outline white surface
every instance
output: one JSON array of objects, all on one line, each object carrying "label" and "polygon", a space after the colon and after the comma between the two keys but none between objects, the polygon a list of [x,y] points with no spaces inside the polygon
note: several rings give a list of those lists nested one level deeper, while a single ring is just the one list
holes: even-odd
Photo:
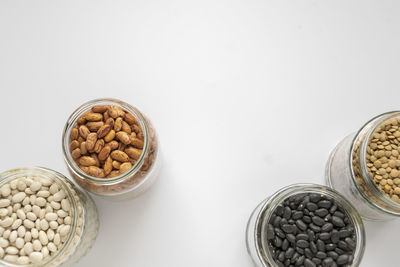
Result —
[{"label": "white surface", "polygon": [[[87,100],[102,97],[116,97],[137,106],[152,119],[160,136],[164,157],[164,166],[160,179],[150,191],[138,199],[123,203],[113,203],[96,198],[101,220],[100,234],[92,250],[77,266],[200,267],[251,267],[244,243],[245,226],[251,212],[261,200],[283,186],[298,182],[323,183],[324,166],[330,151],[344,136],[357,129],[369,118],[383,112],[400,108],[399,73],[400,22],[399,1],[290,1],[245,0],[161,1],[149,0],[131,1],[14,1],[0,1],[0,54],[1,126],[0,137],[2,150],[1,171],[20,166],[42,165],[66,173],[61,151],[61,134],[66,119],[75,108]],[[367,246],[362,266],[398,267],[398,247],[400,220],[384,223],[367,223]]]}]

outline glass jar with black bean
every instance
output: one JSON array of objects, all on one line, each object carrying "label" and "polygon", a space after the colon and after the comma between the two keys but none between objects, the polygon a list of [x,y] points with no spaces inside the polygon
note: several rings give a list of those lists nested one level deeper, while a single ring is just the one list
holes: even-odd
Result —
[{"label": "glass jar with black bean", "polygon": [[364,252],[365,244],[365,234],[363,222],[356,209],[342,196],[336,191],[322,185],[308,184],[296,184],[283,188],[259,204],[250,217],[247,227],[246,235],[247,249],[256,267],[289,266],[302,266],[311,267],[322,266],[326,267],[333,266],[359,266]]}]

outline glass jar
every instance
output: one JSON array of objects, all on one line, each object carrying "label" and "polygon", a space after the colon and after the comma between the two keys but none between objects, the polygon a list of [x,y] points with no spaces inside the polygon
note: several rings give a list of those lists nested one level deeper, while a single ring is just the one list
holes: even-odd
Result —
[{"label": "glass jar", "polygon": [[[135,197],[147,190],[153,183],[156,179],[158,175],[160,167],[159,152],[159,147],[156,133],[150,121],[136,108],[124,102],[114,99],[97,99],[88,102],[82,105],[74,111],[67,121],[63,132],[62,143],[64,157],[68,170],[75,181],[86,190],[99,196],[114,200],[123,200]],[[98,178],[85,173],[76,163],[73,159],[69,148],[70,136],[71,131],[76,124],[78,119],[84,114],[91,110],[95,106],[116,106],[132,114],[140,126],[143,136],[143,147],[141,155],[131,168],[126,172],[118,176],[110,178]]]},{"label": "glass jar", "polygon": [[367,152],[369,140],[375,131],[383,122],[396,118],[400,118],[400,112],[395,111],[379,115],[367,122],[359,131],[348,136],[341,141],[331,153],[327,163],[325,176],[328,185],[343,194],[357,209],[363,218],[375,221],[380,221],[389,220],[400,216],[400,204],[389,197],[376,186],[367,168]]},{"label": "glass jar", "polygon": [[[56,184],[66,192],[66,198],[70,201],[72,217],[71,227],[63,245],[55,254],[46,258],[38,264],[23,265],[26,266],[40,266],[44,267],[61,266],[70,266],[86,254],[93,244],[97,236],[99,224],[97,209],[92,199],[87,193],[83,191],[75,184],[59,173],[49,169],[41,167],[34,167],[32,168],[20,168],[7,171],[0,174],[0,187],[5,184],[15,179],[26,177],[37,177],[51,181],[52,184]],[[21,266],[12,264],[0,259],[0,265],[12,267]]]},{"label": "glass jar", "polygon": [[276,266],[273,256],[268,246],[268,242],[266,236],[268,223],[277,206],[290,196],[296,195],[302,193],[314,193],[323,194],[334,199],[337,203],[341,205],[347,213],[354,226],[357,242],[352,266],[359,266],[365,249],[365,232],[362,220],[356,209],[342,196],[337,192],[331,189],[321,185],[311,184],[295,184],[283,188],[260,203],[252,213],[248,222],[246,232],[246,243],[248,253],[252,259],[255,266],[260,267],[269,267]]}]

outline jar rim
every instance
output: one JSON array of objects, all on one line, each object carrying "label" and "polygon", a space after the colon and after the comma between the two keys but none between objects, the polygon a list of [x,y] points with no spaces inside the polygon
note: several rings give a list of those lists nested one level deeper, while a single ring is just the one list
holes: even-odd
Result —
[{"label": "jar rim", "polygon": [[[56,254],[52,256],[45,262],[40,263],[42,267],[49,266],[67,249],[73,240],[74,237],[77,230],[78,221],[78,217],[76,213],[78,210],[78,206],[72,192],[62,179],[64,179],[69,182],[76,186],[74,183],[62,174],[58,172],[51,169],[44,167],[36,166],[34,167],[24,167],[11,169],[0,173],[0,185],[8,181],[28,175],[33,175],[41,177],[46,177],[57,181],[57,184],[62,186],[66,193],[70,202],[73,216],[71,226],[71,230],[68,235],[68,237],[60,250],[58,250]],[[12,267],[21,266],[15,264],[4,261],[0,259],[0,262],[6,266]],[[38,266],[34,264],[24,265],[25,266]]]},{"label": "jar rim", "polygon": [[[265,239],[265,235],[264,231],[271,216],[275,210],[276,206],[283,202],[287,198],[296,194],[307,193],[322,193],[334,199],[341,205],[351,220],[354,227],[357,240],[357,245],[354,254],[353,266],[359,266],[363,256],[365,248],[365,231],[363,222],[361,216],[352,204],[343,196],[337,191],[326,186],[309,183],[297,183],[282,188],[265,200],[256,218],[254,231],[255,237],[254,241],[259,259],[267,266],[270,266],[271,262],[274,263],[273,257],[271,251],[266,247],[268,243]],[[258,235],[261,238],[257,238]]]},{"label": "jar rim", "polygon": [[[149,142],[149,131],[144,117],[138,109],[131,105],[123,101],[112,98],[99,98],[84,103],[74,110],[67,120],[64,127],[62,138],[62,147],[64,160],[72,172],[79,177],[86,179],[98,184],[109,185],[116,184],[128,177],[137,174],[144,163],[145,156],[150,147]],[[69,138],[70,132],[77,122],[78,118],[93,107],[99,105],[113,105],[124,109],[131,113],[137,120],[143,132],[144,140],[143,150],[139,158],[131,169],[124,173],[112,178],[98,178],[87,174],[75,163],[69,150]],[[133,189],[140,186],[144,181],[144,180],[135,185]]]},{"label": "jar rim", "polygon": [[[349,151],[349,164],[350,168],[351,180],[353,184],[361,194],[361,195],[369,204],[378,209],[392,215],[400,216],[400,203],[397,202],[390,198],[381,190],[377,186],[374,182],[368,171],[366,163],[366,157],[368,144],[371,137],[375,131],[381,124],[387,120],[400,116],[400,111],[394,110],[377,115],[372,118],[365,123],[356,133],[351,143]],[[366,137],[361,141],[360,150],[360,163],[362,174],[366,179],[363,177],[363,180],[366,184],[368,188],[380,201],[384,201],[386,204],[395,206],[399,211],[399,212],[391,211],[371,200],[357,182],[353,164],[353,158],[356,144],[359,140],[360,136],[366,130]]]}]

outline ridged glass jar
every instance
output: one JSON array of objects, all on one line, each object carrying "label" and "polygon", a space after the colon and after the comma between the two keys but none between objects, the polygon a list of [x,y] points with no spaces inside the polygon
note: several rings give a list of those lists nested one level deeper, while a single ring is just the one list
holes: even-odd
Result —
[{"label": "ridged glass jar", "polygon": [[[127,103],[116,99],[97,99],[88,102],[82,105],[75,110],[68,119],[64,128],[62,140],[62,145],[65,162],[71,175],[78,184],[90,192],[99,196],[113,200],[124,200],[136,197],[148,189],[153,184],[157,177],[160,169],[159,148],[157,136],[155,131],[151,123],[139,110]],[[109,105],[116,106],[132,114],[139,124],[143,134],[143,149],[139,158],[130,170],[118,176],[110,178],[98,178],[87,174],[76,164],[71,155],[69,148],[70,139],[69,139],[71,131],[76,124],[79,117],[89,111],[95,106],[104,106]]]},{"label": "ridged glass jar", "polygon": [[367,168],[367,155],[368,143],[376,129],[384,122],[388,120],[400,118],[400,111],[395,111],[382,114],[375,117],[369,121],[355,133],[348,136],[341,141],[331,153],[326,166],[326,173],[325,175],[328,185],[343,194],[357,209],[363,218],[375,221],[381,221],[393,219],[400,216],[400,203],[393,200],[376,186]]},{"label": "ridged glass jar", "polygon": [[267,228],[270,218],[277,207],[281,203],[288,197],[303,193],[314,193],[323,194],[334,199],[339,204],[342,206],[351,220],[354,227],[357,241],[357,245],[354,253],[354,257],[352,266],[359,266],[365,249],[365,232],[362,220],[355,208],[342,196],[337,192],[325,186],[313,184],[295,184],[283,188],[260,203],[252,213],[248,222],[246,232],[246,243],[248,253],[252,259],[255,266],[260,267],[273,267],[277,266],[273,258],[273,256],[268,246],[267,233]]},{"label": "ridged glass jar", "polygon": [[[54,255],[48,257],[39,264],[21,265],[24,266],[39,266],[43,267],[64,266],[70,266],[75,263],[88,252],[97,237],[99,224],[97,209],[91,197],[63,175],[55,171],[41,167],[33,167],[31,168],[20,168],[7,171],[0,174],[0,187],[6,183],[18,178],[27,177],[38,177],[49,180],[56,184],[65,191],[70,202],[73,216],[71,225],[71,229],[62,248]],[[22,266],[0,260],[0,265],[3,266],[13,267]]]}]

